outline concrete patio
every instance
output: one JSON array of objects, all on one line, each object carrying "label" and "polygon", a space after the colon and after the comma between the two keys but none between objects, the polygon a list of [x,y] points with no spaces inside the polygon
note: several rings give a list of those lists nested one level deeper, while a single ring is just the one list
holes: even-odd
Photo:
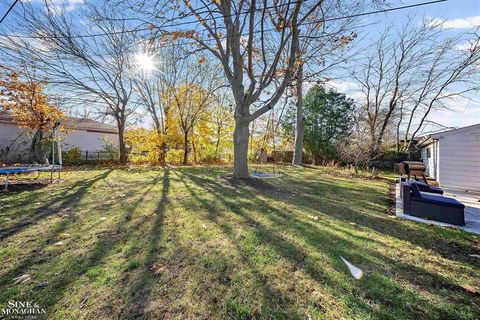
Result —
[{"label": "concrete patio", "polygon": [[468,193],[457,190],[444,189],[444,196],[454,198],[461,202],[465,205],[465,226],[458,226],[446,223],[411,216],[403,213],[403,205],[400,196],[399,184],[397,182],[396,187],[396,216],[400,218],[423,223],[432,224],[445,227],[452,227],[462,229],[468,232],[480,235],[480,193]]}]

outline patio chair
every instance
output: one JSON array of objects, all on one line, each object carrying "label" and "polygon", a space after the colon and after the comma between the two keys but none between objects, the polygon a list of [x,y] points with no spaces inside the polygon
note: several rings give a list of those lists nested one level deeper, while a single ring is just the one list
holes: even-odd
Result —
[{"label": "patio chair", "polygon": [[436,194],[425,192],[421,192],[417,183],[403,184],[403,207],[404,213],[421,218],[443,222],[458,225],[465,225],[464,211],[465,205],[455,199]]}]

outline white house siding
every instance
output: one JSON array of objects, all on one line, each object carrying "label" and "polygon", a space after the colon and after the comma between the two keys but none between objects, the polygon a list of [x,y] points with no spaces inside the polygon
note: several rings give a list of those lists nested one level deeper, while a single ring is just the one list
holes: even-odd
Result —
[{"label": "white house siding", "polygon": [[439,144],[439,168],[439,175],[437,179],[442,187],[473,191],[480,191],[480,126],[474,126],[471,130],[448,134],[442,137],[440,133],[438,138]]},{"label": "white house siding", "polygon": [[[62,148],[65,152],[74,147],[79,147],[82,151],[95,152],[104,150],[108,139],[114,146],[119,147],[119,141],[118,134],[112,132],[115,128],[107,130],[97,130],[94,128],[90,129],[86,128],[78,129],[67,128],[67,131],[61,132]],[[32,134],[28,131],[19,127],[10,121],[5,121],[0,118],[0,162],[22,162],[26,160],[28,153],[24,151],[30,147]],[[94,126],[106,126],[102,124],[93,123]],[[86,124],[92,127],[92,121]],[[10,149],[8,154],[5,152],[8,147]]]},{"label": "white house siding", "polygon": [[[0,163],[2,160],[9,161],[20,161],[24,160],[25,156],[24,150],[30,147],[31,140],[31,136],[32,136],[30,132],[17,126],[13,124],[0,122]],[[6,150],[9,149],[8,158]]]},{"label": "white house siding", "polygon": [[83,151],[89,151],[95,152],[104,150],[107,140],[115,146],[118,147],[119,145],[119,141],[118,134],[90,131],[78,130],[73,131],[69,131],[68,134],[62,134],[62,147],[64,150],[68,150],[74,147],[77,147]]},{"label": "white house siding", "polygon": [[23,131],[22,129],[17,126],[12,124],[4,123],[0,122],[0,148],[4,148],[10,145]]}]

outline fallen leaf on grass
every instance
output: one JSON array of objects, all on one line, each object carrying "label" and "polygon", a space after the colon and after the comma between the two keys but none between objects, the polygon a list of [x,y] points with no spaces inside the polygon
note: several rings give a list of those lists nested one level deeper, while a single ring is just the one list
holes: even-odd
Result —
[{"label": "fallen leaf on grass", "polygon": [[348,223],[353,226],[357,226],[357,224],[353,222]]},{"label": "fallen leaf on grass", "polygon": [[164,268],[164,266],[158,263],[154,264],[149,268],[156,274],[158,274],[162,272]]},{"label": "fallen leaf on grass", "polygon": [[13,279],[15,285],[16,284],[23,284],[32,280],[31,276],[28,274],[24,274],[24,275],[17,277]]},{"label": "fallen leaf on grass", "polygon": [[65,239],[70,237],[71,235],[68,233],[61,233],[59,236],[60,239]]},{"label": "fallen leaf on grass", "polygon": [[58,246],[63,246],[64,244],[64,242],[62,241],[58,241],[60,242],[57,242],[53,245]]},{"label": "fallen leaf on grass", "polygon": [[89,296],[87,296],[81,301],[80,306],[80,308],[86,307],[85,306],[89,298]]},{"label": "fallen leaf on grass", "polygon": [[98,220],[103,221],[107,220],[107,218],[106,217],[102,217]]},{"label": "fallen leaf on grass", "polygon": [[477,289],[474,287],[470,285],[459,285],[466,291],[472,293],[477,293]]},{"label": "fallen leaf on grass", "polygon": [[308,215],[309,218],[314,220],[318,220],[318,218],[319,217],[315,216]]}]

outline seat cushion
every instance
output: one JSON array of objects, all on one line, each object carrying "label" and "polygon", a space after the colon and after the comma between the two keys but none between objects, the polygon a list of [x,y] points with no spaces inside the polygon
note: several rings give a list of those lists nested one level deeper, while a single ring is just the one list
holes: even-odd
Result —
[{"label": "seat cushion", "polygon": [[442,189],[437,187],[431,186],[428,185],[423,182],[420,182],[418,181],[414,183],[417,184],[418,187],[421,192],[426,192],[438,194],[443,194],[444,192]]},{"label": "seat cushion", "polygon": [[446,206],[454,208],[464,209],[465,208],[464,204],[453,198],[446,197],[439,195],[435,195],[430,193],[422,192],[420,197],[413,196],[411,200],[421,202]]}]

